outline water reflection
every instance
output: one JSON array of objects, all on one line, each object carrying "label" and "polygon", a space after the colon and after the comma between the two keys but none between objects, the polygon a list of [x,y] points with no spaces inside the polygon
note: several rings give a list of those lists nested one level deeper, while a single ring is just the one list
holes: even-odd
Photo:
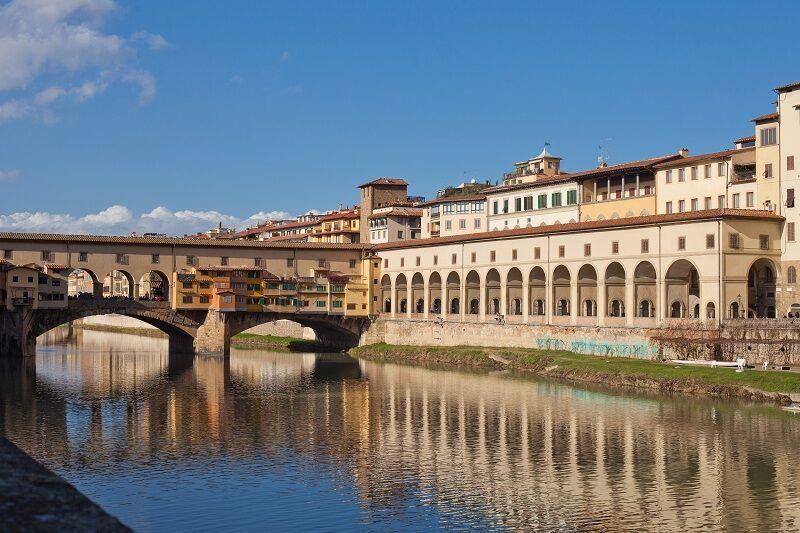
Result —
[{"label": "water reflection", "polygon": [[1,426],[7,435],[136,529],[224,527],[228,529],[299,528],[442,528],[638,530],[796,530],[800,524],[798,505],[800,474],[796,465],[800,420],[774,409],[603,393],[500,375],[458,373],[356,361],[343,356],[236,351],[230,358],[170,358],[163,340],[121,337],[85,331],[82,340],[55,340],[38,354],[35,367],[5,364],[2,370]]}]

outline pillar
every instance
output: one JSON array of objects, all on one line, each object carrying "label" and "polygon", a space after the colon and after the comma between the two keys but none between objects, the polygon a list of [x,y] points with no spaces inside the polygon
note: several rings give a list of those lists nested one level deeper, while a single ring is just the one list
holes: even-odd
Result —
[{"label": "pillar", "polygon": [[222,312],[209,309],[203,322],[198,328],[196,337],[194,341],[194,351],[199,354],[218,355],[228,356],[230,352],[230,328],[228,322],[228,316]]},{"label": "pillar", "polygon": [[626,312],[625,321],[626,325],[633,326],[634,322],[634,317],[636,316],[638,304],[635,300],[635,287],[633,283],[629,283],[626,278],[625,291],[625,314]]},{"label": "pillar", "polygon": [[423,282],[423,318],[428,320],[429,316],[429,311],[432,304],[429,292],[430,290],[429,279],[425,279]]},{"label": "pillar", "polygon": [[507,281],[505,277],[501,277],[500,284],[500,313],[504,315],[509,315],[508,301],[507,294]]},{"label": "pillar", "polygon": [[479,317],[480,321],[485,321],[486,317],[486,307],[487,303],[486,292],[486,286],[485,279],[481,278],[479,287]]},{"label": "pillar", "polygon": [[578,316],[577,309],[576,305],[581,305],[578,301],[578,286],[577,281],[574,276],[571,278],[570,289],[570,304],[569,308],[570,316],[570,324],[576,325]]},{"label": "pillar", "polygon": [[411,318],[412,311],[414,311],[415,304],[413,301],[413,285],[410,280],[407,280],[406,293],[406,318]]},{"label": "pillar", "polygon": [[102,280],[97,282],[93,282],[93,294],[95,298],[102,298],[103,296],[103,284]]},{"label": "pillar", "polygon": [[636,175],[636,187],[635,196],[640,196],[640,175],[638,172]]},{"label": "pillar", "polygon": [[530,290],[529,281],[523,277],[523,286],[522,303],[523,309],[522,316],[523,322],[527,323],[529,319],[530,313],[530,308],[529,310],[530,302]]},{"label": "pillar", "polygon": [[440,289],[441,311],[441,315],[443,319],[447,319],[448,311],[449,313],[448,289],[446,280],[443,280]]},{"label": "pillar", "polygon": [[36,348],[36,336],[31,330],[32,321],[31,316],[32,310],[25,308],[13,311],[0,310],[0,357],[5,358],[21,359],[35,356]]},{"label": "pillar", "polygon": [[140,284],[138,283],[134,283],[133,286],[133,296],[132,294],[133,299],[138,300],[140,296]]},{"label": "pillar", "polygon": [[605,281],[598,281],[597,286],[597,324],[601,326],[605,325],[608,308],[607,291]]},{"label": "pillar", "polygon": [[390,282],[390,316],[395,319],[397,306],[398,305],[397,298],[397,292],[396,287],[395,280],[391,279]]},{"label": "pillar", "polygon": [[657,283],[657,290],[656,315],[659,324],[663,324],[664,320],[666,316],[665,304],[667,295],[666,294],[666,284],[663,279],[658,278]]},{"label": "pillar", "polygon": [[460,305],[459,309],[461,322],[465,322],[468,304],[466,300],[466,281],[463,277],[460,278],[459,295]]},{"label": "pillar", "polygon": [[545,282],[545,316],[547,325],[552,325],[553,321],[552,322],[553,314],[554,298],[552,280],[552,272],[548,272]]}]

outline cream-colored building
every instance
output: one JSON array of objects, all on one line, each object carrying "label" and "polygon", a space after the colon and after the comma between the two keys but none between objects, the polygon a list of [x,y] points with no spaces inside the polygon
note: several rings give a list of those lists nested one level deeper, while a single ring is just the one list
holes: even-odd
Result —
[{"label": "cream-colored building", "polygon": [[422,211],[421,233],[423,238],[439,237],[477,233],[486,231],[486,196],[482,193],[475,194],[459,195],[441,197],[419,204]]},{"label": "cream-colored building", "polygon": [[504,320],[521,323],[563,325],[653,327],[675,319],[691,318],[717,322],[723,317],[743,317],[748,307],[760,316],[776,316],[774,288],[779,267],[782,218],[773,213],[743,210],[728,210],[632,217],[527,228],[377,246],[382,262],[380,306],[384,313],[393,317],[424,318],[439,316],[445,320],[466,321]]},{"label": "cream-colored building", "polygon": [[421,208],[405,206],[378,207],[369,218],[369,235],[370,243],[377,244],[421,238],[422,215],[423,211]]},{"label": "cream-colored building", "polygon": [[3,284],[0,288],[0,292],[3,296],[3,306],[8,310],[14,310],[21,307],[28,307],[34,309],[53,309],[66,308],[68,304],[67,292],[68,288],[67,279],[62,274],[62,269],[54,268],[50,271],[46,268],[29,265],[18,266],[8,263],[2,263],[0,268],[4,272],[0,279]]}]

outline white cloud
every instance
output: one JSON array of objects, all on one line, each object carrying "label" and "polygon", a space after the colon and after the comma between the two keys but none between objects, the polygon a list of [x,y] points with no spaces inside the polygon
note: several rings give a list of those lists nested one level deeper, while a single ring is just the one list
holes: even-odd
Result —
[{"label": "white cloud", "polygon": [[160,50],[170,45],[169,43],[163,36],[145,31],[138,31],[131,36],[131,41],[141,41],[148,45],[151,50]]},{"label": "white cloud", "polygon": [[289,51],[284,51],[281,55],[281,60],[283,61],[287,61],[290,59],[290,55]]},{"label": "white cloud", "polygon": [[152,50],[162,49],[169,44],[162,36],[143,31],[135,34],[129,39],[102,31],[102,26],[109,14],[118,9],[115,0],[13,0],[0,7],[0,91],[20,93],[0,103],[0,122],[28,117],[48,122],[54,120],[53,105],[69,94],[74,102],[83,102],[103,92],[113,81],[127,81],[139,86],[139,103],[148,103],[156,94],[156,80],[149,72],[133,67],[137,53],[134,43],[143,43]]},{"label": "white cloud", "polygon": [[43,212],[22,212],[0,215],[0,231],[90,234],[115,234],[124,235],[135,231],[139,233],[154,232],[180,236],[207,230],[222,222],[222,226],[242,229],[255,225],[269,219],[283,219],[292,218],[290,214],[282,211],[259,212],[244,218],[213,211],[200,211],[186,210],[172,211],[162,205],[137,216],[128,208],[120,205],[115,205],[96,213],[79,216],[66,214]]},{"label": "white cloud", "polygon": [[18,170],[4,170],[0,169],[0,182],[5,182],[14,180],[18,178],[22,173]]}]

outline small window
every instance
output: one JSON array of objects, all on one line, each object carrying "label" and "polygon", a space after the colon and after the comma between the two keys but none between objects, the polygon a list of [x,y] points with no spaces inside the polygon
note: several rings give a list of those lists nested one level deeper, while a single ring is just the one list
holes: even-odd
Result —
[{"label": "small window", "polygon": [[665,174],[665,179],[666,183],[672,183],[672,170],[667,170]]},{"label": "small window", "polygon": [[773,168],[771,163],[767,163],[766,165],[765,163],[764,177],[767,178],[772,178],[773,176]]},{"label": "small window", "polygon": [[747,192],[746,195],[746,206],[751,208],[754,207],[754,193],[752,192]]},{"label": "small window", "polygon": [[794,266],[790,266],[787,270],[787,282],[791,284],[796,284],[796,269]]},{"label": "small window", "polygon": [[672,201],[668,201],[667,203],[666,201],[666,213],[668,214],[672,214],[673,212],[673,205]]},{"label": "small window", "polygon": [[711,177],[711,164],[707,164],[705,165],[704,166],[704,178],[706,178],[706,179]]},{"label": "small window", "polygon": [[421,258],[420,256],[416,256],[415,261],[416,266],[420,266],[421,264]]},{"label": "small window", "polygon": [[88,253],[86,252],[80,252],[79,255],[79,259],[78,257],[79,262],[87,262],[88,260]]},{"label": "small window", "polygon": [[736,193],[732,195],[732,206],[735,210],[736,209],[740,208],[740,193]]},{"label": "small window", "polygon": [[719,163],[718,164],[718,176],[722,177],[726,175],[726,164],[722,162],[721,162]]},{"label": "small window", "polygon": [[786,163],[787,170],[794,170],[795,166],[794,161],[794,156],[787,156]]},{"label": "small window", "polygon": [[712,197],[705,197],[704,202],[704,209],[708,210],[712,209]]},{"label": "small window", "polygon": [[584,246],[584,256],[586,257],[590,257],[591,255],[591,244],[589,243],[585,243]]},{"label": "small window", "polygon": [[160,254],[152,254],[151,257],[151,263],[154,264],[159,264],[160,260]]},{"label": "small window", "polygon": [[678,170],[678,181],[680,182],[684,182],[685,180],[685,170],[686,169],[682,168]]},{"label": "small window", "polygon": [[433,258],[433,265],[438,265],[438,255],[434,255]]},{"label": "small window", "polygon": [[471,252],[471,263],[475,263],[476,261],[476,252]]},{"label": "small window", "polygon": [[684,236],[680,236],[679,238],[678,236],[678,250],[685,250],[686,248],[686,239]]},{"label": "small window", "polygon": [[319,258],[318,261],[318,268],[325,268],[326,266],[326,260],[323,258]]},{"label": "small window", "polygon": [[477,218],[475,219],[474,220],[474,229],[480,229],[481,227],[481,219]]},{"label": "small window", "polygon": [[193,297],[189,295],[190,296],[183,296],[182,298],[182,302],[185,304],[191,304],[193,301]]},{"label": "small window", "polygon": [[718,198],[718,208],[723,210],[726,206],[726,196],[724,195],[719,195]]},{"label": "small window", "polygon": [[384,259],[384,268],[388,268],[389,266],[389,262],[388,258],[386,259]]},{"label": "small window", "polygon": [[209,303],[209,296],[201,296],[200,295],[199,300],[201,304],[205,304]]},{"label": "small window", "polygon": [[787,241],[790,242],[794,242],[795,240],[795,224],[794,222],[791,222],[787,223]]},{"label": "small window", "polygon": [[193,287],[193,283],[191,282],[182,282],[182,288],[187,289],[192,289]]},{"label": "small window", "polygon": [[[294,265],[294,259],[292,258],[287,258],[286,261],[286,266],[289,267],[293,267]],[[389,261],[387,260],[386,260],[387,262]],[[388,265],[389,264],[385,265],[388,266]]]},{"label": "small window", "polygon": [[698,178],[698,167],[696,166],[692,166],[690,171],[692,180],[697,180]]},{"label": "small window", "polygon": [[[44,261],[51,261],[52,259],[52,252],[46,250],[41,252],[41,260]],[[118,254],[118,258],[120,255],[122,254]]]},{"label": "small window", "polygon": [[398,230],[397,232],[397,236],[398,240],[403,240],[404,238],[404,234],[403,230]]},{"label": "small window", "polygon": [[730,233],[729,236],[729,247],[732,249],[739,249],[740,247],[740,237],[738,233]]},{"label": "small window", "polygon": [[678,204],[678,212],[681,213],[685,212],[685,200],[680,200]]},{"label": "small window", "polygon": [[456,255],[455,253],[451,255],[451,264],[455,265],[457,262],[457,253]]},{"label": "small window", "polygon": [[540,247],[535,247],[534,250],[534,259],[538,259],[537,260],[541,258],[541,251]]},{"label": "small window", "polygon": [[558,257],[561,258],[565,257],[565,246],[563,245],[559,245],[558,250]]},{"label": "small window", "polygon": [[789,188],[788,190],[787,188],[786,201],[786,207],[794,207],[794,199],[795,197],[794,192],[794,188]]},{"label": "small window", "polygon": [[768,250],[769,248],[769,235],[764,234],[760,234],[762,235],[759,235],[759,246],[761,250]]},{"label": "small window", "polygon": [[402,256],[400,259],[400,267],[404,267],[404,259]]},{"label": "small window", "polygon": [[771,127],[767,128],[763,128],[760,132],[760,136],[761,146],[766,146],[775,145],[777,141],[777,131],[776,127]]},{"label": "small window", "polygon": [[495,262],[496,258],[496,252],[493,250],[491,250],[490,253],[490,262]]},{"label": "small window", "polygon": [[618,254],[619,254],[619,241],[612,241],[611,246],[611,253],[615,255]]},{"label": "small window", "polygon": [[512,260],[517,260],[518,256],[518,254],[517,249],[513,249],[512,252]]},{"label": "small window", "polygon": [[195,264],[195,256],[191,255],[187,255],[186,258],[186,265],[189,266],[194,266]]},{"label": "small window", "polygon": [[691,209],[691,211],[697,211],[698,209],[698,199],[694,198],[695,199],[691,199],[691,205],[690,203]]},{"label": "small window", "polygon": [[707,234],[706,237],[706,248],[709,249],[714,249],[715,247],[715,235],[713,234]]},{"label": "small window", "polygon": [[641,253],[649,253],[649,240],[647,239],[642,239],[641,242]]}]

